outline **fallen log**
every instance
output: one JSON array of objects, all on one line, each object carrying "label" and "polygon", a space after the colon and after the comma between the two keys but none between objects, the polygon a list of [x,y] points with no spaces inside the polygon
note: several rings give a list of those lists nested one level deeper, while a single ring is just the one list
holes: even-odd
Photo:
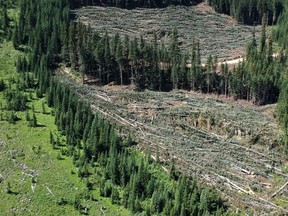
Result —
[{"label": "fallen log", "polygon": [[53,192],[47,187],[49,186],[46,186],[46,188],[51,195],[54,196]]},{"label": "fallen log", "polygon": [[270,199],[271,199],[277,195],[279,193],[288,185],[288,180],[286,183],[275,192],[271,195]]}]

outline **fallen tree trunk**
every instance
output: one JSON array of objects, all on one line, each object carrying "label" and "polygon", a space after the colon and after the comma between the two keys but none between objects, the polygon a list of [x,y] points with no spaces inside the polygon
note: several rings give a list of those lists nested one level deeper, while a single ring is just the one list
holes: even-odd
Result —
[{"label": "fallen tree trunk", "polygon": [[288,185],[288,180],[286,183],[275,192],[271,195],[270,199],[271,199],[277,195],[279,193]]}]

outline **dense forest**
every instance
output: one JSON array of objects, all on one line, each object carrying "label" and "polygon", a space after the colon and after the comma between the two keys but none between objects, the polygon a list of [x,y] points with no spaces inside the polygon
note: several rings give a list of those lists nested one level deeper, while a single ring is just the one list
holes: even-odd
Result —
[{"label": "dense forest", "polygon": [[[285,138],[286,150],[288,155],[288,150],[287,152],[288,146],[288,80],[287,65],[286,67],[283,71],[283,73],[281,79],[282,80],[281,85],[281,90],[278,102],[278,113],[280,122],[282,125],[285,131],[286,136]],[[278,23],[273,32],[275,38],[279,44],[285,51],[285,52],[287,56],[288,40],[287,42],[288,28],[287,24],[288,18],[288,3],[286,2],[284,11],[280,18]]]},{"label": "dense forest", "polygon": [[232,16],[242,23],[247,24],[253,25],[254,24],[258,24],[262,22],[262,17],[266,14],[268,18],[268,24],[275,24],[280,14],[283,9],[283,0],[236,0],[238,1],[232,0],[208,0],[209,4],[218,12],[227,14]]},{"label": "dense forest", "polygon": [[283,12],[279,18],[279,20],[276,26],[274,26],[273,32],[273,36],[277,41],[278,42],[280,47],[281,47],[287,51],[288,45],[287,35],[288,33],[288,24],[287,26],[288,18],[288,8],[287,2],[283,11]]},{"label": "dense forest", "polygon": [[11,0],[9,1],[1,1],[0,4],[0,41],[4,39],[6,37],[11,37],[12,31],[11,25],[10,22],[11,21],[9,17],[8,16],[8,8],[11,8],[16,6],[17,0]]}]

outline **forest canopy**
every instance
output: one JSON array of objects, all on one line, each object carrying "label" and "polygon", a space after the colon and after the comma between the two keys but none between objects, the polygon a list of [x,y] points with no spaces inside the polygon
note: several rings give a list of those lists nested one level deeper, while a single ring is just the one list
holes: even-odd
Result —
[{"label": "forest canopy", "polygon": [[230,15],[237,19],[238,21],[243,23],[252,25],[261,23],[263,15],[266,14],[268,18],[268,24],[275,24],[280,14],[283,9],[283,0],[208,0],[209,4],[218,12]]},{"label": "forest canopy", "polygon": [[288,20],[288,2],[286,2],[285,7],[283,11],[283,12],[279,18],[277,25],[274,27],[273,32],[273,36],[278,43],[281,48],[286,50],[287,52],[288,48],[288,42],[287,38],[288,32],[288,24],[287,26]]}]

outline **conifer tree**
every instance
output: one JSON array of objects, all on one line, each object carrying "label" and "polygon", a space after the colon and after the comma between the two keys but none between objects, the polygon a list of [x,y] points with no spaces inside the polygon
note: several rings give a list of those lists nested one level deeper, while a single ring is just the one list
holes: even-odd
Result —
[{"label": "conifer tree", "polygon": [[70,61],[71,65],[72,68],[75,69],[77,64],[76,47],[76,41],[75,37],[76,33],[75,25],[71,20],[69,27],[69,41],[68,45]]},{"label": "conifer tree", "polygon": [[263,16],[262,21],[262,26],[261,33],[260,44],[259,51],[260,53],[264,53],[264,51],[266,43],[266,32],[267,20],[267,16],[266,12]]},{"label": "conifer tree", "polygon": [[170,48],[171,58],[172,64],[176,64],[179,63],[180,53],[178,38],[178,31],[176,27],[174,27],[172,32],[172,36],[170,44]]},{"label": "conifer tree", "polygon": [[119,66],[120,78],[120,85],[123,85],[123,60],[124,62],[123,55],[123,47],[121,43],[121,41],[119,41],[116,46],[116,60]]},{"label": "conifer tree", "polygon": [[35,112],[33,112],[33,116],[31,121],[32,123],[30,124],[34,127],[37,127],[37,120]]}]

